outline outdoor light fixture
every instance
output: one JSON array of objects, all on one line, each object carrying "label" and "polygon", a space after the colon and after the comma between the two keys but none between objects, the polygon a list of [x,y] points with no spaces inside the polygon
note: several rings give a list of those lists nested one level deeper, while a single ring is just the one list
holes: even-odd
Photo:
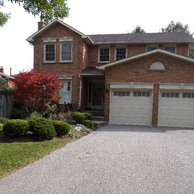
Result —
[{"label": "outdoor light fixture", "polygon": [[42,96],[43,110],[43,114],[42,114],[44,118],[45,116],[45,96],[46,86],[44,85],[42,85]]}]

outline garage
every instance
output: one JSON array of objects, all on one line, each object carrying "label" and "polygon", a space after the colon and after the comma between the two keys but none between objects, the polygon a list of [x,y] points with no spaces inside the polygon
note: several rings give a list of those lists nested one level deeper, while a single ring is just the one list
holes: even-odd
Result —
[{"label": "garage", "polygon": [[153,96],[152,91],[153,86],[152,84],[148,85],[144,84],[140,85],[130,83],[132,84],[111,84],[110,103],[110,124],[116,124],[137,125],[141,125],[150,126],[152,121],[152,100]]},{"label": "garage", "polygon": [[164,85],[160,85],[159,101],[158,122],[158,126],[181,127],[185,127],[187,128],[194,127],[194,90],[193,86],[185,85],[182,84],[178,85],[171,86],[163,84]]}]

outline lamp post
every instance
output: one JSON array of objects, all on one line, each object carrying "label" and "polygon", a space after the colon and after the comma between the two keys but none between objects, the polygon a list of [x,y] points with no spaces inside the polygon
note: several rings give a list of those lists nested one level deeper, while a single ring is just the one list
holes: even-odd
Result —
[{"label": "lamp post", "polygon": [[42,96],[43,110],[43,114],[42,114],[44,118],[45,116],[45,96],[46,86],[44,85],[42,85]]}]

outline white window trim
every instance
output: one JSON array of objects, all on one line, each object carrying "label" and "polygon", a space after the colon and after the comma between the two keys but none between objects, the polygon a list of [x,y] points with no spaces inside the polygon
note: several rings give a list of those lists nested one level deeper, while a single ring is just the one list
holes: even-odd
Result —
[{"label": "white window trim", "polygon": [[[175,52],[174,52],[175,54],[177,50],[176,45],[172,44],[165,44],[163,47],[164,51],[166,47],[175,47]],[[166,51],[167,51],[167,50],[166,49]]]},{"label": "white window trim", "polygon": [[127,52],[128,54],[127,46],[119,46],[121,45],[115,47],[115,51],[114,60],[117,61],[116,56],[117,52],[117,48],[125,48],[126,49],[125,58],[127,58]]},{"label": "white window trim", "polygon": [[[98,63],[109,63],[110,62],[111,50],[109,46],[105,47],[99,47],[98,52]],[[100,49],[109,49],[109,61],[100,61]]]},{"label": "white window trim", "polygon": [[[70,41],[60,41],[60,63],[71,63],[73,60],[73,43]],[[64,43],[70,43],[71,45],[71,60],[62,60],[62,44],[66,44]]]},{"label": "white window trim", "polygon": [[[48,42],[44,42],[43,40],[44,44],[44,63],[56,63],[56,39],[55,42],[51,42],[50,41]],[[55,60],[53,61],[46,61],[46,45],[48,45],[51,44],[53,45],[54,43],[55,47]]]}]

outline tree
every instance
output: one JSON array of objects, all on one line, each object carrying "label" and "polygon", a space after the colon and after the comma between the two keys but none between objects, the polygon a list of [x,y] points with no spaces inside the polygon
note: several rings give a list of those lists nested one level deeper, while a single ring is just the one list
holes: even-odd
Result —
[{"label": "tree", "polygon": [[58,92],[63,85],[58,79],[56,76],[48,73],[41,73],[37,71],[33,70],[26,72],[20,72],[18,75],[14,76],[14,80],[16,85],[16,93],[14,96],[14,100],[18,103],[20,103],[24,105],[24,106],[28,111],[41,110],[43,100],[42,97],[43,90],[42,86],[44,85],[46,86],[45,95],[45,103],[52,102],[50,103],[55,102],[55,103],[59,102],[60,96],[58,96]]},{"label": "tree", "polygon": [[[10,1],[13,3],[16,3],[23,7],[24,8],[26,12],[30,13],[35,16],[40,16],[41,21],[43,21],[46,23],[47,23],[53,19],[56,18],[62,19],[68,16],[69,12],[69,9],[66,2],[68,0],[7,0]],[[1,23],[5,24],[9,18],[7,14],[0,14],[0,26],[2,26]]]},{"label": "tree", "polygon": [[136,26],[136,28],[130,33],[145,33],[145,31],[142,27],[141,29],[141,26]]},{"label": "tree", "polygon": [[161,28],[161,32],[184,32],[190,35],[190,36],[194,35],[190,32],[188,24],[183,25],[181,22],[176,22],[176,23],[173,21],[171,21],[166,28]]},{"label": "tree", "polygon": [[[0,12],[0,27],[4,26],[7,22],[10,17],[10,15],[11,14],[7,13]],[[4,6],[3,2],[0,1],[0,8]]]},{"label": "tree", "polygon": [[[161,31],[162,32],[184,32],[188,34],[192,37],[193,35],[194,34],[190,32],[188,24],[183,25],[181,22],[176,22],[176,23],[173,21],[171,21],[166,28],[162,28]],[[192,46],[189,46],[189,56],[190,58],[194,58],[194,46],[190,45]]]}]

